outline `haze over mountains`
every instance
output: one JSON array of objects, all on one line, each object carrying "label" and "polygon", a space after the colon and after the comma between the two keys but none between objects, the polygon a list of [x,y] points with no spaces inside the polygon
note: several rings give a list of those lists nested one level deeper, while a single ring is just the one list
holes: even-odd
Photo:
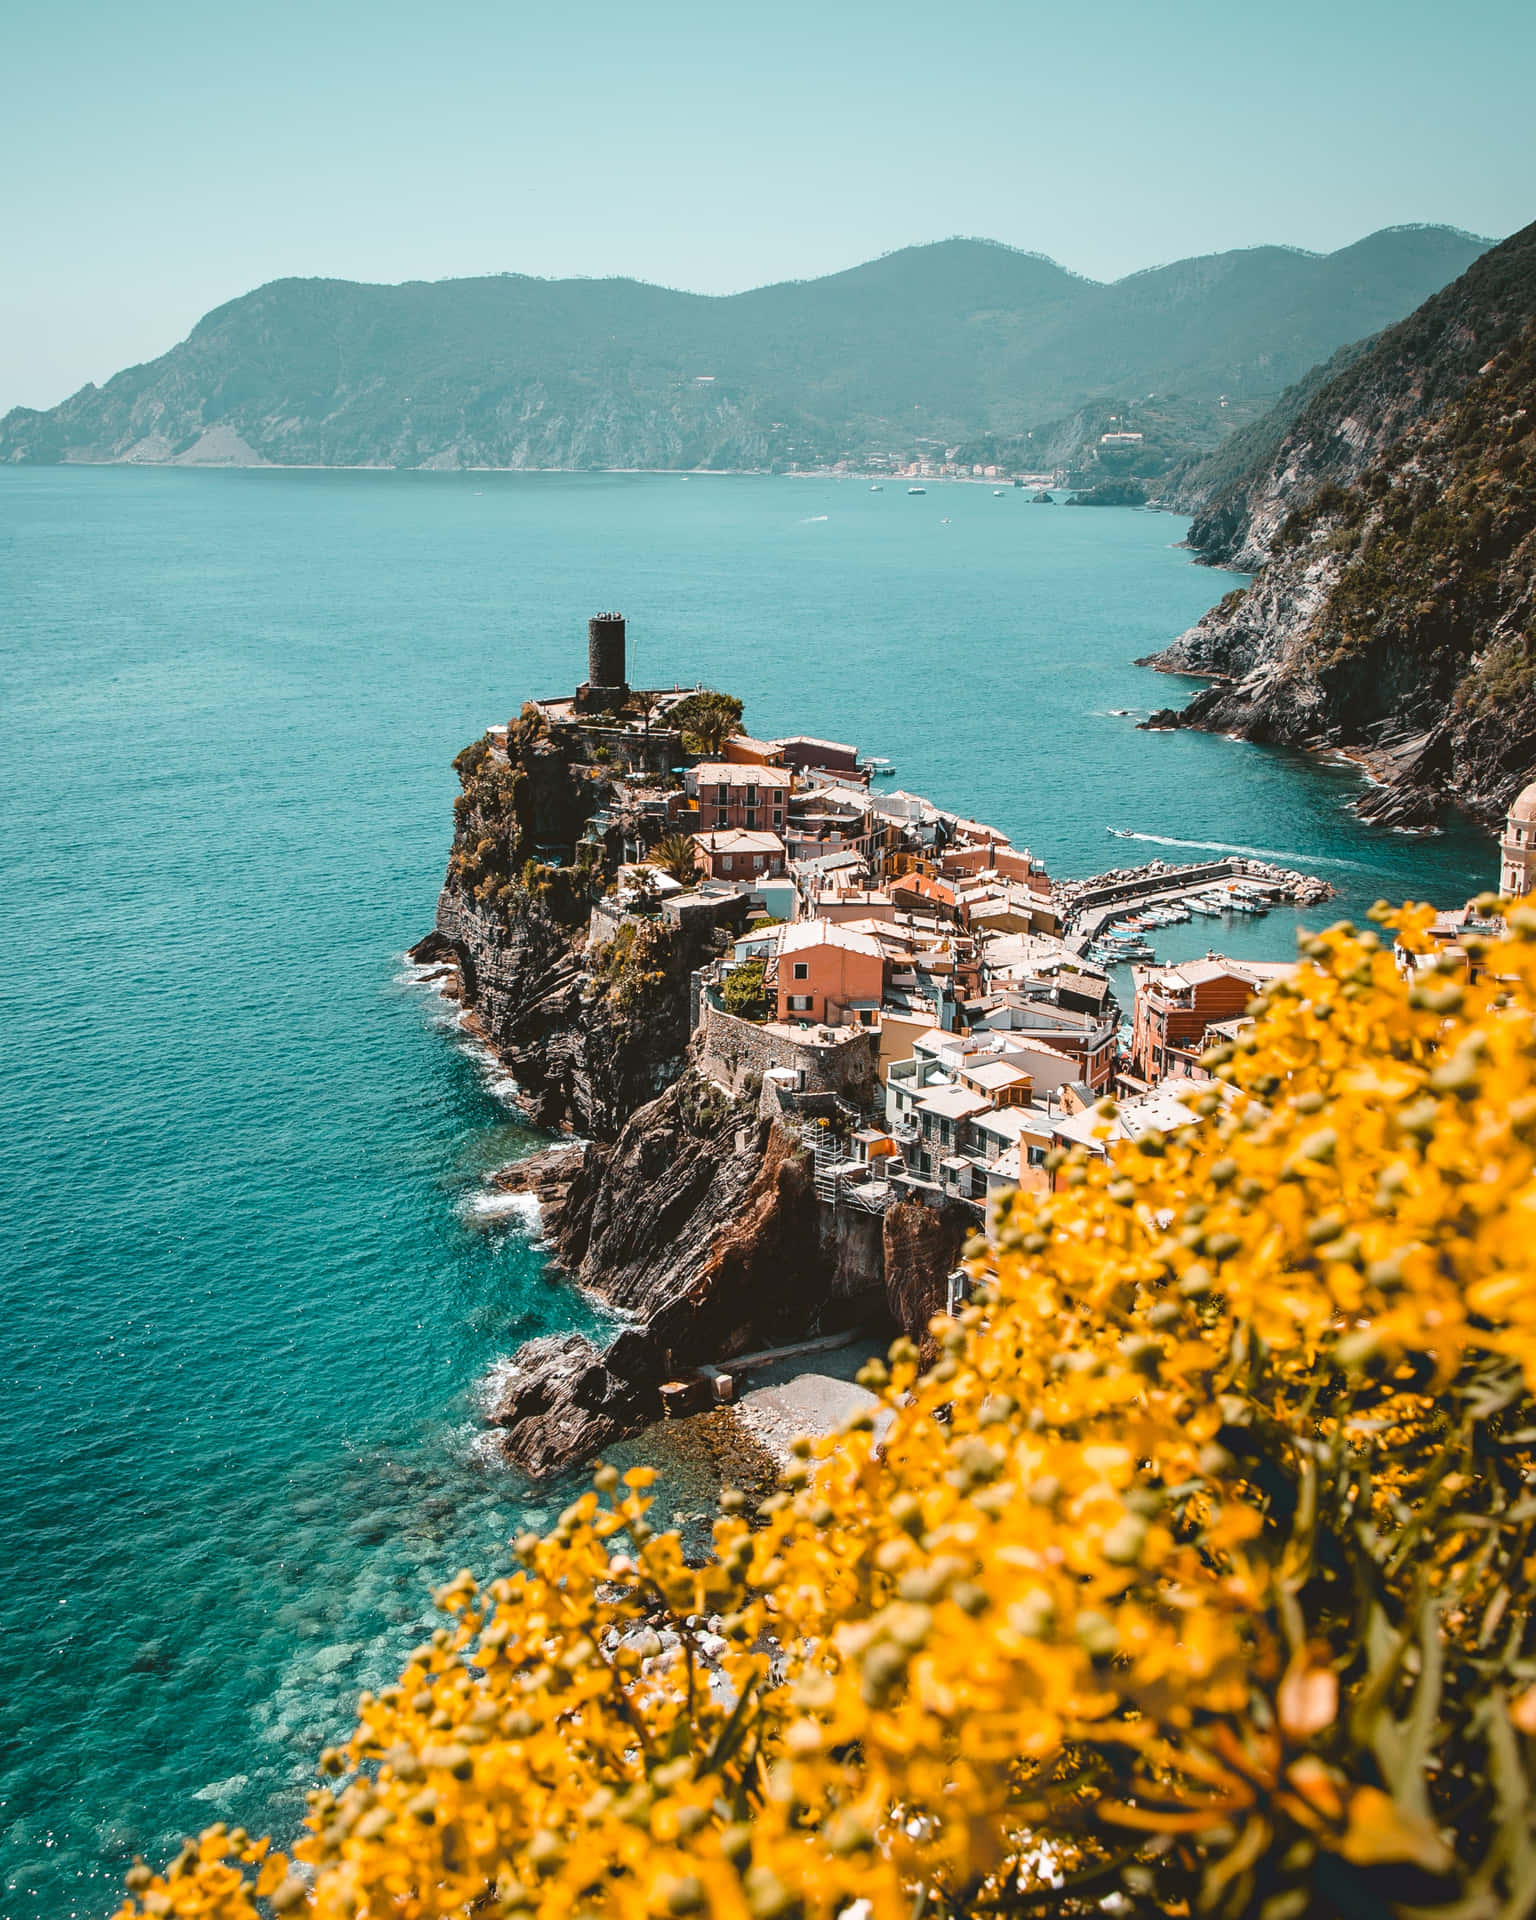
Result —
[{"label": "haze over mountains", "polygon": [[1191,259],[1102,285],[997,243],[960,239],[911,248],[819,280],[779,284],[728,297],[697,296],[623,279],[546,281],[515,275],[385,287],[330,280],[278,280],[212,311],[169,354],[82,390],[52,410],[15,409],[0,422],[0,461],[536,468],[785,468],[882,457],[940,457],[955,445],[1026,467],[1073,457],[1111,409],[1149,423],[1146,472],[1219,441],[1338,349],[1397,321],[1465,269],[1490,243],[1442,226],[1389,228],[1325,257],[1273,245]]}]

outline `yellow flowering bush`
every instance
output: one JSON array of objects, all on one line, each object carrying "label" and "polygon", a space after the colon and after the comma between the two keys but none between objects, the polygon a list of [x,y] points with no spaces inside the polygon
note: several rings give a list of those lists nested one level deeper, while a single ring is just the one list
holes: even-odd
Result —
[{"label": "yellow flowering bush", "polygon": [[[1005,1204],[964,1311],[936,1322],[932,1365],[905,1341],[865,1374],[884,1405],[815,1445],[755,1515],[727,1495],[707,1565],[646,1523],[648,1473],[601,1470],[549,1536],[518,1541],[519,1570],[484,1587],[464,1574],[439,1596],[446,1623],[378,1697],[364,1695],[351,1745],[331,1753],[293,1858],[215,1826],[162,1876],[137,1868],[121,1915],[528,1916],[528,1920],[919,1920],[926,1914],[1458,1915],[1525,1915],[1536,1902],[1536,1655],[1530,1607],[1536,1547],[1536,913],[1517,908],[1476,983],[1428,964],[1406,982],[1381,937],[1341,927],[1313,942],[1299,974],[1269,990],[1250,1036],[1208,1058],[1216,1076],[1193,1127],[1064,1163],[1056,1192]],[[1426,913],[1393,921],[1406,947],[1428,949]]]}]

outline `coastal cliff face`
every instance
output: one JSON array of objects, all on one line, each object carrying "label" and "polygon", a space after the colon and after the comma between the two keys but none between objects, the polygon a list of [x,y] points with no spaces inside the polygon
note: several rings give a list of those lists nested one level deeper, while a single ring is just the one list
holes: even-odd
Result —
[{"label": "coastal cliff face", "polygon": [[1354,749],[1382,782],[1360,805],[1367,817],[1408,829],[1430,827],[1447,798],[1484,817],[1497,818],[1536,762],[1536,226],[1496,249],[1317,393],[1272,457],[1204,507],[1189,536],[1210,557],[1259,568],[1250,587],[1230,594],[1172,646],[1141,664],[1218,679],[1183,708],[1153,714],[1151,726],[1192,725],[1295,746]]},{"label": "coastal cliff face", "polygon": [[826,1256],[808,1154],[800,1141],[777,1122],[759,1119],[751,1103],[733,1101],[690,1068],[656,1100],[634,1112],[614,1142],[552,1151],[506,1169],[501,1184],[539,1196],[546,1237],[559,1267],[586,1292],[630,1321],[605,1352],[580,1336],[530,1343],[505,1371],[490,1416],[510,1460],[536,1473],[583,1457],[660,1415],[662,1382],[703,1363],[789,1340],[805,1332],[832,1295],[834,1274]]},{"label": "coastal cliff face", "polygon": [[689,1064],[689,973],[715,951],[712,927],[615,914],[596,924],[610,937],[590,940],[591,907],[615,861],[593,826],[622,802],[608,764],[590,758],[582,729],[550,729],[530,707],[501,734],[489,734],[461,753],[453,846],[433,932],[412,951],[417,961],[442,963],[469,1022],[512,1071],[522,1105],[536,1126],[586,1135],[582,1145],[556,1146],[504,1171],[500,1185],[536,1196],[553,1261],[572,1282],[627,1322],[604,1351],[578,1334],[529,1343],[502,1369],[489,1416],[510,1459],[536,1475],[571,1463],[659,1416],[662,1382],[705,1361],[802,1337],[834,1302],[879,1289],[878,1259],[827,1228],[799,1133],[759,1110],[758,1084],[734,1098]]},{"label": "coastal cliff face", "polygon": [[[573,757],[574,744],[553,739],[530,712],[511,723],[504,747],[487,736],[455,761],[464,790],[455,804],[455,836],[433,934],[414,951],[414,958],[451,960],[457,969],[459,994],[471,1019],[512,1071],[529,1118],[544,1129],[566,1126],[597,1139],[612,1140],[632,1112],[671,1083],[681,1070],[688,1037],[688,976],[708,951],[706,938],[657,921],[622,925],[612,940],[594,949],[587,941],[591,902],[599,888],[604,851],[586,836],[589,819],[612,797],[612,782],[600,767]],[[544,864],[540,849],[560,848],[562,865]]]}]

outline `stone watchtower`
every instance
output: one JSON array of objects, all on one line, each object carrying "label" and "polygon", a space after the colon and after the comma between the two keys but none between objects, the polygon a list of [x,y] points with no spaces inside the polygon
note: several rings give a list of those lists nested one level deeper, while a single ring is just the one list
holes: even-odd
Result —
[{"label": "stone watchtower", "polygon": [[1511,805],[1500,841],[1501,860],[1500,891],[1505,897],[1524,898],[1536,893],[1536,781],[1524,789]]},{"label": "stone watchtower", "polygon": [[589,679],[577,692],[577,708],[591,712],[616,711],[623,708],[629,696],[626,674],[626,623],[621,613],[609,612],[593,616],[588,623],[589,657]]}]

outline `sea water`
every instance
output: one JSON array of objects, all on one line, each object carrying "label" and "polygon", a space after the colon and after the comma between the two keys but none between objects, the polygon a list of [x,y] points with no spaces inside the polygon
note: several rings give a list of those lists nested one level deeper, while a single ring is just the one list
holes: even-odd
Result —
[{"label": "sea water", "polygon": [[[843,738],[895,762],[897,783],[998,825],[1063,875],[1149,858],[1250,850],[1324,874],[1356,916],[1380,894],[1457,902],[1496,875],[1492,843],[1465,825],[1424,843],[1365,828],[1346,811],[1359,776],[1302,757],[1211,737],[1138,733],[1134,720],[1184,690],[1130,664],[1183,629],[1231,584],[1176,549],[1183,524],[1151,513],[1035,506],[1023,492],[933,484],[921,498],[851,480],[68,469],[0,472],[4,730],[0,737],[0,858],[5,909],[0,1357],[5,1387],[0,1815],[4,1917],[107,1914],[125,1864],[216,1818],[291,1835],[319,1746],[345,1732],[358,1688],[383,1682],[430,1619],[430,1590],[463,1566],[498,1570],[509,1535],[552,1518],[561,1489],[527,1485],[486,1457],[476,1398],[515,1344],[538,1332],[594,1324],[593,1312],[546,1272],[527,1214],[487,1204],[486,1172],[533,1145],[493,1071],[402,957],[430,923],[451,829],[452,755],[486,726],[584,677],[586,616],[622,608],[636,684],[712,684],[742,695],[750,728]],[[1160,950],[1289,955],[1297,916],[1171,929]]]}]

